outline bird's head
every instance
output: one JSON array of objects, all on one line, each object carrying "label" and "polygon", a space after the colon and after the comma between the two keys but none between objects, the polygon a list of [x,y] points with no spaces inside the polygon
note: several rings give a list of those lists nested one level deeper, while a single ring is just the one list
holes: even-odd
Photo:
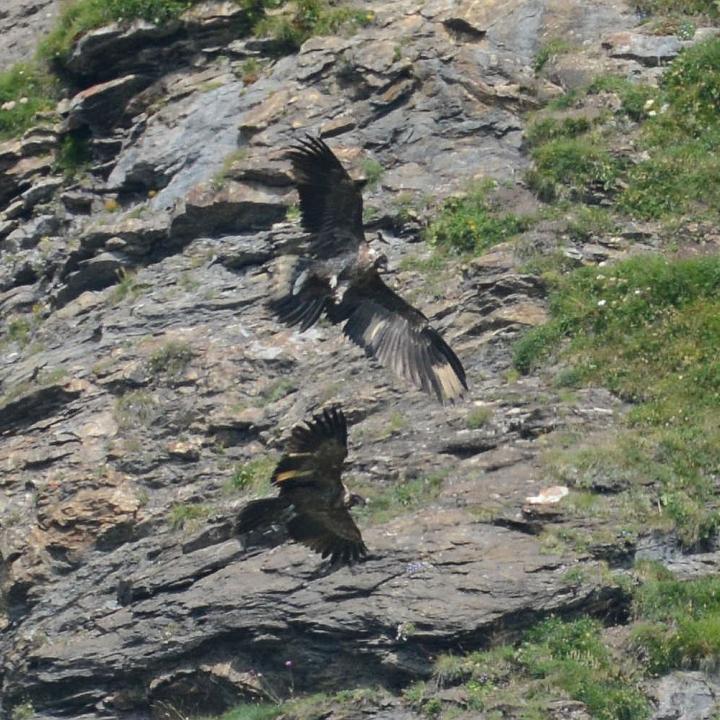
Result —
[{"label": "bird's head", "polygon": [[[371,244],[369,247],[369,258],[372,264],[373,268],[380,272],[386,272],[388,269],[388,259],[385,253],[378,248]],[[389,244],[378,230],[376,239],[385,244]]]}]

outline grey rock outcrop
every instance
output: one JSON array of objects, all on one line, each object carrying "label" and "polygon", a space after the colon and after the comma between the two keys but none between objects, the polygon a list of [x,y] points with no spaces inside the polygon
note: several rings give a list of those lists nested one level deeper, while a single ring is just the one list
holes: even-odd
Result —
[{"label": "grey rock outcrop", "polygon": [[[562,90],[560,63],[538,78],[530,66],[546,39],[566,34],[593,51],[592,64],[652,73],[643,59],[603,51],[603,37],[637,23],[626,3],[525,0],[474,2],[396,0],[366,4],[374,20],[354,36],[312,38],[293,56],[278,59],[253,44],[261,65],[255,78],[242,69],[249,42],[237,37],[243,22],[234,3],[206,2],[163,29],[146,23],[97,29],[78,42],[70,64],[83,89],[40,129],[0,147],[0,310],[7,333],[0,347],[0,546],[2,713],[30,699],[40,718],[145,718],[160,703],[179,698],[179,712],[221,711],[239,700],[268,697],[258,672],[284,694],[289,680],[283,662],[293,660],[296,691],[345,688],[348,677],[394,690],[429,675],[436,653],[486,647],[492,640],[511,639],[540,617],[590,612],[610,619],[627,615],[628,597],[600,567],[629,562],[637,543],[610,517],[584,528],[565,504],[537,508],[526,500],[543,490],[542,444],[569,431],[602,435],[626,408],[604,389],[581,390],[570,397],[536,377],[511,378],[511,344],[525,328],[544,322],[546,287],[507,243],[474,260],[427,273],[414,269],[427,251],[417,243],[430,206],[486,177],[502,182],[508,207],[531,211],[537,204],[520,181],[529,161],[523,144],[524,112]],[[393,282],[448,336],[467,368],[471,392],[461,404],[439,408],[376,368],[323,324],[302,335],[276,324],[264,307],[275,257],[302,245],[302,234],[289,212],[296,200],[281,151],[305,131],[325,136],[354,173],[377,175],[366,196],[368,226],[387,230]],[[327,573],[300,547],[231,536],[232,518],[243,502],[264,490],[252,463],[271,464],[293,424],[327,402],[342,403],[350,422],[351,486],[378,499],[360,519],[372,557],[359,567]],[[65,134],[87,131],[93,163],[75,180],[54,173],[56,149]],[[628,252],[629,241],[621,236],[613,245],[561,246],[579,262],[596,262]],[[594,533],[584,551],[548,547],[541,534],[554,531]],[[368,711],[373,717],[414,718],[414,713],[392,700]],[[546,222],[524,238],[529,244],[556,243],[557,226]],[[554,716],[586,717],[580,704],[560,699]],[[586,570],[581,581],[567,578],[577,565]],[[470,423],[473,410],[486,419]]]}]

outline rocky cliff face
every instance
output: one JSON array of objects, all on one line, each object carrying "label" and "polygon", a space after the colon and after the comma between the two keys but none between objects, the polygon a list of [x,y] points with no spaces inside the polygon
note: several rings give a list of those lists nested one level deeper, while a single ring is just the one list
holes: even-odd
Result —
[{"label": "rocky cliff face", "polygon": [[[147,717],[174,702],[178,712],[220,712],[239,700],[263,697],[269,685],[287,687],[286,659],[293,660],[295,693],[379,685],[392,692],[429,675],[437,653],[486,647],[547,615],[588,613],[622,620],[629,598],[604,568],[625,566],[642,548],[610,516],[581,531],[602,539],[581,552],[547,544],[548,534],[578,531],[577,519],[559,506],[527,503],[545,487],[541,454],[572,432],[600,439],[624,412],[623,403],[599,388],[568,395],[535,376],[518,379],[511,371],[511,346],[523,329],[544,321],[545,287],[507,244],[469,263],[449,263],[429,274],[417,268],[428,253],[419,235],[438,201],[485,177],[499,181],[501,201],[521,214],[538,206],[521,181],[528,162],[523,143],[524,113],[604,69],[648,79],[656,76],[657,37],[632,34],[637,17],[624,2],[396,0],[366,3],[372,22],[351,37],[312,37],[297,54],[275,59],[261,39],[236,39],[240,10],[229,2],[203,2],[170,29],[139,23],[96,30],[79,41],[69,63],[80,91],[36,129],[0,148],[0,310],[6,334],[0,349],[0,470],[3,712],[31,703],[38,717]],[[418,305],[451,342],[468,370],[471,393],[453,407],[441,408],[375,367],[327,325],[299,334],[277,324],[264,307],[272,258],[297,247],[302,235],[288,210],[296,202],[282,151],[303,132],[320,133],[356,173],[375,176],[366,198],[368,231],[383,228],[390,237],[391,282]],[[360,566],[325,574],[302,546],[263,547],[230,535],[230,519],[247,498],[266,489],[261,480],[292,426],[329,401],[343,404],[351,424],[349,485],[372,498],[362,522],[371,558]],[[57,173],[53,155],[68,132],[89,140],[93,161],[87,173],[72,181]],[[531,65],[550,37],[569,37],[578,51],[540,78]],[[624,254],[631,231],[606,243],[567,249],[591,263]],[[2,20],[13,31],[4,59],[27,50],[25,22],[10,8]],[[540,246],[555,235],[555,225],[536,225],[524,241]],[[377,717],[411,716],[387,698],[368,712]],[[53,5],[33,4],[42,19]]]}]

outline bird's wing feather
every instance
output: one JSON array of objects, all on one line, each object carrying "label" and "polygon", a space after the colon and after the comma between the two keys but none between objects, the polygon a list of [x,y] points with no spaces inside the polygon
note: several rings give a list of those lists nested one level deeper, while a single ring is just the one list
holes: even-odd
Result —
[{"label": "bird's wing feather", "polygon": [[288,523],[288,532],[293,539],[305,545],[325,558],[329,556],[332,562],[352,563],[358,560],[368,552],[362,538],[361,534],[347,508],[320,508],[306,511],[300,514]]},{"label": "bird's wing feather", "polygon": [[[299,487],[314,488],[328,492],[340,492],[343,488],[341,478],[343,461],[347,455],[347,427],[344,415],[339,408],[329,408],[316,415],[310,420],[293,428],[287,452],[281,459],[274,471],[272,477],[273,484],[280,486],[281,492]],[[310,501],[315,502],[311,496]]]},{"label": "bird's wing feather", "polygon": [[301,332],[314,325],[328,304],[333,294],[329,279],[323,271],[322,263],[295,256],[283,256],[276,262],[273,274],[273,287],[267,305],[281,320],[289,325],[299,325]]},{"label": "bird's wing feather", "polygon": [[363,206],[360,186],[352,179],[329,147],[321,139],[308,136],[300,141],[287,154],[292,164],[294,177],[300,198],[300,208],[302,224],[306,231],[314,235],[313,251],[320,257],[329,257],[354,248],[364,239],[362,222]]},{"label": "bird's wing feather", "polygon": [[432,328],[424,315],[385,285],[380,276],[375,273],[370,279],[355,286],[346,294],[341,312],[335,312],[332,318],[348,318],[343,330],[347,336],[383,365],[429,394],[434,394],[442,404],[459,396],[467,387],[465,372],[459,359],[437,331]]}]

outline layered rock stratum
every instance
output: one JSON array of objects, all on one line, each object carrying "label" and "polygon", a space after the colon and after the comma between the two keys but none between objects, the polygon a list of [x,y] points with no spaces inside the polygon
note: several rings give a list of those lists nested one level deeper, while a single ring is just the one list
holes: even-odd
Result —
[{"label": "layered rock stratum", "polygon": [[[470,262],[450,263],[430,278],[413,263],[429,255],[420,233],[438,202],[482,179],[497,180],[506,206],[523,213],[538,208],[522,179],[529,162],[523,139],[526,113],[604,70],[651,81],[683,45],[634,30],[640,18],[622,0],[398,1],[364,4],[373,21],[351,36],[311,37],[296,54],[275,58],[261,40],[236,38],[238,8],[227,2],[203,2],[170,30],[140,22],[92,31],[77,44],[69,64],[78,90],[42,126],[0,147],[0,315],[17,330],[0,349],[0,506],[2,710],[30,701],[38,718],[148,717],[179,697],[182,712],[215,712],[266,693],[258,673],[278,688],[287,685],[286,659],[293,660],[295,693],[379,685],[393,694],[412,681],[429,677],[437,654],[486,647],[551,614],[624,619],[630,598],[606,571],[652,553],[653,539],[627,534],[609,517],[581,529],[571,511],[526,502],[546,487],[541,454],[570,431],[601,439],[625,412],[624,403],[599,387],[568,395],[533,375],[519,378],[512,373],[511,348],[521,333],[546,318],[546,288],[508,244]],[[273,258],[299,247],[303,235],[289,210],[297,201],[282,151],[305,132],[322,135],[356,175],[381,164],[383,171],[366,195],[368,233],[382,228],[389,238],[390,282],[426,313],[454,347],[467,369],[470,391],[461,402],[442,408],[373,365],[334,328],[321,324],[303,335],[279,325],[265,307]],[[341,403],[350,421],[349,485],[389,494],[397,485],[416,489],[384,513],[371,507],[360,520],[371,557],[359,566],[324,573],[314,556],[301,546],[253,544],[230,533],[233,515],[254,490],[244,486],[243,469],[273,462],[293,425],[327,403]],[[29,52],[55,5],[11,3],[0,14],[6,62]],[[70,182],[55,170],[54,152],[67,132],[90,133],[93,164],[86,176]],[[632,227],[606,244],[565,248],[588,263],[619,257],[644,245]],[[578,50],[558,60],[551,74],[535,74],[533,60],[548,38],[567,37]],[[605,538],[581,552],[548,545],[546,537],[569,530]],[[362,716],[412,717],[412,711],[387,700]],[[557,232],[551,221],[529,230],[525,241],[541,245]],[[693,680],[706,695],[715,691],[703,675]],[[468,426],[468,416],[479,409],[487,420]],[[247,58],[260,60],[260,71],[248,73]],[[714,568],[713,554],[696,559]]]}]

